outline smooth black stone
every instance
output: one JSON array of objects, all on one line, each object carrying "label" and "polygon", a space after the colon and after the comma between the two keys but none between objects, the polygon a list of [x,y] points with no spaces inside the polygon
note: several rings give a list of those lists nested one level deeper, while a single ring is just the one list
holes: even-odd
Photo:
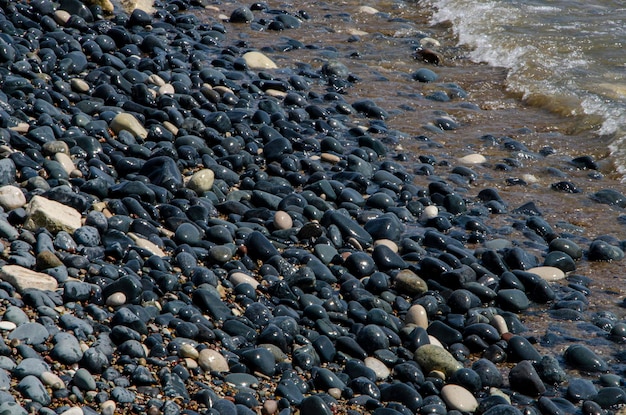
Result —
[{"label": "smooth black stone", "polygon": [[361,329],[357,335],[357,341],[360,346],[365,350],[371,353],[379,349],[387,349],[389,346],[389,339],[383,330],[378,325],[370,324],[365,326]]},{"label": "smooth black stone", "polygon": [[151,183],[164,188],[174,193],[179,188],[183,187],[182,176],[174,160],[169,157],[162,156],[160,157],[155,157],[148,160],[146,162],[139,171],[139,174],[148,177]]},{"label": "smooth black stone", "polygon": [[626,392],[620,387],[606,387],[599,390],[597,396],[592,400],[597,403],[604,409],[617,407],[626,403]]},{"label": "smooth black stone", "polygon": [[300,406],[300,411],[301,415],[332,415],[332,411],[326,402],[320,397],[316,395],[312,395],[305,398],[301,401]]},{"label": "smooth black stone", "polygon": [[515,407],[509,404],[499,404],[491,407],[482,414],[485,415],[522,415],[521,411]]},{"label": "smooth black stone", "polygon": [[570,379],[569,382],[566,393],[567,398],[573,402],[577,402],[589,400],[593,400],[597,396],[597,392],[596,388],[590,380],[579,378],[574,379]]},{"label": "smooth black stone", "polygon": [[449,345],[462,341],[463,337],[461,333],[457,330],[438,320],[436,320],[429,324],[427,330],[428,334],[433,336],[443,343]]},{"label": "smooth black stone", "polygon": [[271,352],[267,349],[263,348],[256,348],[247,350],[241,353],[241,355],[248,365],[256,371],[268,376],[273,376],[275,372],[276,368],[276,362],[274,357]]},{"label": "smooth black stone", "polygon": [[322,223],[327,223],[334,224],[340,231],[344,239],[354,238],[364,248],[370,247],[373,241],[372,236],[354,221],[350,218],[336,211],[327,211],[322,218]]},{"label": "smooth black stone", "polygon": [[205,289],[199,289],[194,291],[192,296],[194,304],[198,306],[202,311],[207,312],[219,321],[224,321],[232,317],[232,314],[230,310],[221,300],[217,295]]},{"label": "smooth black stone", "polygon": [[383,384],[380,386],[381,398],[380,397],[381,402],[388,402],[393,401],[400,402],[412,411],[417,411],[422,405],[422,397],[418,391],[403,383],[394,383],[392,384]]},{"label": "smooth black stone", "polygon": [[257,231],[252,231],[248,236],[246,240],[246,246],[248,247],[250,258],[257,259],[262,261],[266,261],[273,256],[278,255],[278,251],[270,241],[261,233]]},{"label": "smooth black stone", "polygon": [[483,387],[498,387],[502,386],[503,382],[502,375],[499,370],[494,363],[486,359],[482,358],[472,364],[472,369],[479,375]]},{"label": "smooth black stone", "polygon": [[525,310],[530,306],[530,302],[528,298],[524,292],[520,290],[516,289],[505,289],[498,291],[496,299],[499,306],[503,309],[507,311],[518,312]]},{"label": "smooth black stone", "polygon": [[602,240],[598,239],[593,241],[590,245],[587,254],[589,260],[594,261],[607,261],[620,260],[624,258],[624,254],[623,250],[606,242]]},{"label": "smooth black stone", "polygon": [[468,368],[462,368],[453,373],[450,379],[450,383],[457,384],[464,387],[471,392],[474,393],[478,392],[482,387],[482,382],[480,377],[477,372],[472,369]]},{"label": "smooth black stone", "polygon": [[542,394],[547,390],[533,366],[531,362],[527,360],[523,360],[514,367],[511,370],[509,374],[509,382],[512,389],[530,396],[537,396]]},{"label": "smooth black stone", "polygon": [[604,189],[592,194],[591,198],[597,202],[602,204],[613,205],[622,208],[626,207],[626,196],[619,192],[615,190],[611,189]]},{"label": "smooth black stone", "polygon": [[574,368],[586,372],[606,372],[609,368],[605,361],[584,345],[575,344],[568,347],[564,354],[565,361]]},{"label": "smooth black stone", "polygon": [[541,361],[541,356],[539,353],[525,337],[519,336],[513,336],[508,340],[507,347],[507,352],[509,360],[515,362],[517,361],[528,360],[533,362],[537,362]]},{"label": "smooth black stone", "polygon": [[398,241],[404,231],[404,227],[395,215],[387,214],[374,219],[369,220],[364,226],[365,231],[369,233],[373,239],[389,239],[394,241]]},{"label": "smooth black stone", "polygon": [[363,252],[354,252],[345,260],[344,264],[352,274],[359,278],[370,275],[374,272],[375,268],[375,263],[372,257]]}]

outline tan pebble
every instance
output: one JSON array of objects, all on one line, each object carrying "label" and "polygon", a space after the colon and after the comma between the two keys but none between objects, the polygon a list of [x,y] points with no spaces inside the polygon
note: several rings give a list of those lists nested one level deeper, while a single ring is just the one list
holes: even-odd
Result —
[{"label": "tan pebble", "polygon": [[90,86],[89,85],[85,80],[78,78],[75,78],[71,79],[70,84],[71,88],[76,92],[82,93],[86,93],[90,90]]},{"label": "tan pebble", "polygon": [[242,57],[250,69],[274,69],[278,67],[272,60],[262,53],[255,51],[246,52]]},{"label": "tan pebble", "polygon": [[280,210],[275,213],[273,221],[275,227],[282,230],[291,229],[293,225],[293,221],[290,215],[284,211]]},{"label": "tan pebble", "polygon": [[423,212],[420,217],[420,218],[427,219],[432,219],[438,216],[439,210],[437,206],[431,205],[425,207]]},{"label": "tan pebble", "polygon": [[232,89],[225,86],[218,85],[210,88],[212,89],[219,92],[221,96],[228,94],[234,94],[233,90]]},{"label": "tan pebble", "polygon": [[173,95],[175,94],[175,90],[173,85],[168,83],[169,84],[165,84],[159,87],[158,91],[158,95]]},{"label": "tan pebble", "polygon": [[229,366],[227,361],[223,355],[217,351],[212,349],[204,349],[200,351],[198,359],[198,363],[203,370],[208,371],[226,372],[229,371]]},{"label": "tan pebble", "polygon": [[380,245],[384,245],[391,249],[393,252],[397,253],[399,252],[399,248],[397,244],[393,241],[388,239],[381,239],[374,241],[373,247],[374,246],[375,247]]},{"label": "tan pebble", "polygon": [[151,75],[149,75],[147,79],[147,82],[156,86],[160,87],[166,84],[166,82],[160,76],[153,74]]},{"label": "tan pebble", "polygon": [[335,164],[341,161],[341,158],[338,156],[334,154],[330,153],[322,153],[320,158],[321,158],[322,161],[324,161]]},{"label": "tan pebble", "polygon": [[54,159],[60,164],[65,171],[65,172],[69,174],[74,170],[75,170],[75,166],[72,160],[68,154],[59,152],[54,155]]},{"label": "tan pebble", "polygon": [[163,123],[162,123],[165,128],[172,133],[172,134],[177,135],[179,130],[175,125],[168,121],[163,121]]},{"label": "tan pebble", "polygon": [[491,387],[489,390],[489,395],[494,396],[499,396],[504,398],[509,404],[511,403],[511,399],[509,395],[500,389],[495,387]]},{"label": "tan pebble", "polygon": [[66,388],[65,384],[61,378],[55,374],[49,371],[45,371],[41,373],[40,378],[43,384],[55,390],[65,389]]},{"label": "tan pebble", "polygon": [[83,172],[77,169],[73,169],[69,174],[70,177],[73,178],[82,178],[83,176]]},{"label": "tan pebble", "polygon": [[288,94],[284,91],[282,91],[274,89],[268,89],[266,90],[265,91],[266,95],[277,98],[283,98]]},{"label": "tan pebble", "polygon": [[427,313],[424,307],[419,304],[415,304],[410,307],[405,316],[405,324],[414,324],[419,327],[427,329],[428,325],[428,318]]},{"label": "tan pebble", "polygon": [[256,289],[258,287],[259,283],[258,281],[251,276],[242,272],[233,272],[229,277],[229,279],[233,285],[234,286],[235,286],[241,283],[247,283],[249,284]]},{"label": "tan pebble", "polygon": [[8,128],[11,130],[20,133],[27,133],[30,129],[30,124],[29,124],[25,122],[18,122],[17,125],[15,125]]},{"label": "tan pebble", "polygon": [[126,295],[122,292],[118,292],[111,294],[106,300],[106,305],[113,307],[120,306],[126,303],[127,299]]},{"label": "tan pebble", "polygon": [[144,139],[148,136],[148,132],[136,117],[130,113],[126,113],[122,112],[117,114],[110,123],[110,127],[117,135],[120,131],[125,130],[138,137]]},{"label": "tan pebble", "polygon": [[64,10],[58,10],[54,11],[54,19],[57,24],[64,25],[68,22],[71,17],[70,13]]},{"label": "tan pebble", "polygon": [[276,400],[272,399],[268,399],[263,402],[262,410],[262,414],[265,415],[272,415],[277,413],[278,411],[278,403]]},{"label": "tan pebble", "polygon": [[115,401],[111,400],[107,400],[100,405],[101,414],[104,415],[114,415],[116,410],[116,405]]},{"label": "tan pebble", "polygon": [[443,386],[441,392],[441,396],[449,408],[463,412],[474,412],[478,407],[478,402],[471,392],[461,386],[453,384],[448,384]]},{"label": "tan pebble", "polygon": [[337,399],[341,398],[341,393],[342,393],[341,389],[337,388],[332,388],[328,389],[328,394],[334,398]]},{"label": "tan pebble", "polygon": [[199,357],[199,353],[197,349],[192,345],[188,343],[184,343],[180,348],[179,353],[180,356],[185,358],[189,358],[196,359]]},{"label": "tan pebble", "polygon": [[488,160],[482,155],[478,154],[474,153],[476,154],[470,154],[465,156],[458,159],[459,162],[465,164],[481,164],[486,162]]},{"label": "tan pebble", "polygon": [[542,266],[538,267],[534,267],[529,269],[526,271],[537,275],[543,279],[547,281],[557,281],[565,278],[565,273],[560,269],[555,267],[547,266]]},{"label": "tan pebble", "polygon": [[185,358],[184,360],[186,368],[193,370],[193,369],[197,369],[199,366],[197,362],[197,361],[192,358]]},{"label": "tan pebble", "polygon": [[439,370],[433,370],[428,373],[428,377],[439,378],[437,379],[445,380],[446,378],[446,377],[445,373]]},{"label": "tan pebble", "polygon": [[380,12],[376,9],[372,7],[368,6],[360,6],[358,9],[359,12],[362,13],[373,15],[378,13]]}]

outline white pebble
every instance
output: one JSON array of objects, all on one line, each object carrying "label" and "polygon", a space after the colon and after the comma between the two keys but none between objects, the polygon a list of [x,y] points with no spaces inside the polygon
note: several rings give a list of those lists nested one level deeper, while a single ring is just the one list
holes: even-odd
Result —
[{"label": "white pebble", "polygon": [[471,154],[465,156],[458,159],[459,162],[465,164],[481,164],[486,162],[487,160],[483,155],[479,154]]},{"label": "white pebble", "polygon": [[14,322],[8,321],[0,321],[0,331],[10,331],[14,330],[17,326]]},{"label": "white pebble", "polygon": [[430,344],[433,345],[443,348],[444,348],[443,344],[435,337],[431,335],[428,335],[429,341]]},{"label": "white pebble", "polygon": [[65,172],[69,174],[74,170],[75,170],[75,166],[72,160],[69,155],[65,153],[59,152],[54,155],[54,159],[60,164],[65,171]]},{"label": "white pebble", "polygon": [[250,69],[274,69],[278,67],[272,60],[262,53],[255,51],[246,52],[242,57]]},{"label": "white pebble", "polygon": [[376,9],[372,7],[368,6],[360,6],[358,9],[359,12],[362,13],[373,15],[378,13],[380,12]]},{"label": "white pebble", "polygon": [[202,169],[193,174],[187,184],[187,188],[188,188],[194,191],[199,195],[211,190],[213,186],[215,178],[214,172],[210,169]]},{"label": "white pebble", "polygon": [[241,283],[247,283],[249,284],[256,289],[258,287],[259,283],[255,278],[249,275],[242,272],[233,272],[229,277],[230,282],[235,286],[236,286]]},{"label": "white pebble", "polygon": [[125,304],[127,299],[126,295],[122,292],[118,292],[111,294],[106,300],[106,305],[113,307],[121,306],[121,305]]},{"label": "white pebble", "polygon": [[547,266],[541,266],[533,268],[527,270],[527,272],[533,273],[539,276],[543,279],[547,281],[557,281],[565,278],[565,273],[560,269],[555,267]]},{"label": "white pebble", "polygon": [[499,334],[503,334],[508,333],[509,329],[507,324],[504,318],[500,315],[494,315],[491,324],[497,329]]},{"label": "white pebble", "polygon": [[388,378],[391,374],[390,369],[382,362],[380,360],[373,357],[366,357],[364,361],[366,367],[370,368],[374,371],[376,375],[378,380],[383,380]]},{"label": "white pebble", "polygon": [[439,211],[437,207],[438,206],[430,205],[425,207],[423,212],[421,216],[421,218],[428,219],[432,219],[436,217],[437,217]]},{"label": "white pebble", "polygon": [[162,96],[163,95],[173,95],[175,94],[175,90],[173,85],[168,83],[159,87],[158,91],[158,95]]},{"label": "white pebble", "polygon": [[61,378],[55,374],[49,371],[45,371],[40,374],[40,379],[44,385],[48,386],[52,389],[57,390],[64,389],[66,386]]},{"label": "white pebble", "polygon": [[198,359],[199,355],[198,351],[193,345],[188,343],[185,343],[180,347],[179,354],[181,357],[186,358]]},{"label": "white pebble", "polygon": [[293,225],[293,221],[290,215],[284,211],[280,210],[275,213],[273,221],[275,227],[282,230],[291,229]]},{"label": "white pebble", "polygon": [[200,351],[198,359],[198,363],[202,369],[208,372],[209,371],[225,372],[229,371],[229,366],[227,360],[218,351],[211,349],[204,349]]},{"label": "white pebble", "polygon": [[82,408],[80,407],[73,407],[69,409],[62,412],[61,415],[83,415],[84,413]]},{"label": "white pebble", "polygon": [[0,187],[0,206],[7,211],[22,207],[27,204],[26,198],[24,194],[21,189],[15,186],[7,185]]},{"label": "white pebble", "polygon": [[54,13],[54,19],[56,23],[60,25],[64,25],[68,22],[71,17],[70,13],[64,10],[56,10]]},{"label": "white pebble", "polygon": [[101,414],[104,415],[114,415],[116,410],[116,405],[115,401],[111,400],[107,400],[100,405]]},{"label": "white pebble", "polygon": [[428,318],[427,313],[424,307],[419,304],[415,304],[410,307],[405,316],[405,324],[414,324],[419,327],[426,329],[428,326]]},{"label": "white pebble", "polygon": [[429,37],[425,37],[419,40],[421,46],[429,48],[435,48],[440,46],[441,45],[439,41],[433,38]]},{"label": "white pebble", "polygon": [[399,248],[397,244],[393,241],[388,239],[381,239],[374,241],[374,247],[378,246],[379,245],[384,245],[391,249],[393,252],[397,253],[399,252]]},{"label": "white pebble", "polygon": [[78,78],[72,78],[70,82],[71,88],[76,92],[82,93],[86,93],[90,90],[90,86],[89,85],[85,80]]},{"label": "white pebble", "polygon": [[449,408],[463,412],[474,412],[478,407],[478,402],[471,392],[461,386],[453,384],[446,384],[441,391],[441,396]]}]

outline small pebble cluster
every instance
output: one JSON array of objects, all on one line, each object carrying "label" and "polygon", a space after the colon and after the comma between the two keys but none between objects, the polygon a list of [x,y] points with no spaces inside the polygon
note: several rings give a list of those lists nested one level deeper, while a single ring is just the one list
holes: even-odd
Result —
[{"label": "small pebble cluster", "polygon": [[[345,94],[357,80],[344,65],[330,60],[319,66],[279,66],[267,55],[273,50],[301,49],[306,46],[285,37],[265,51],[252,50],[234,36],[238,24],[279,34],[307,24],[309,13],[272,9],[263,4],[237,7],[225,21],[203,22],[191,11],[208,5],[180,0],[157,2],[149,13],[141,9],[103,17],[102,7],[71,0],[1,1],[0,21],[0,237],[5,249],[0,264],[0,414],[87,415],[94,414],[321,415],[370,413],[376,415],[520,415],[609,414],[626,402],[623,377],[614,364],[626,355],[601,356],[584,343],[552,333],[526,337],[522,313],[537,309],[555,321],[588,321],[595,337],[616,346],[626,339],[626,323],[611,312],[586,314],[592,279],[575,273],[579,261],[619,261],[624,257],[623,242],[605,235],[586,242],[574,234],[556,232],[532,202],[511,208],[495,188],[469,189],[478,176],[473,169],[489,161],[479,153],[459,157],[452,166],[425,154],[411,167],[400,146],[401,136],[386,128],[387,111],[368,99],[351,99]],[[506,240],[506,230],[489,226],[490,217],[510,216],[511,228],[524,233],[527,244]],[[592,195],[597,206],[626,207],[626,196],[606,188]],[[527,150],[512,138],[492,138],[495,145],[521,153]],[[460,127],[444,114],[429,127],[443,131]],[[418,82],[435,82],[436,73],[423,67],[411,76]],[[591,157],[578,157],[570,165],[596,172]],[[465,98],[462,88],[448,85],[445,97]],[[573,194],[576,188],[571,182],[558,182],[553,189]],[[565,344],[563,353],[542,354],[538,346],[548,347]],[[422,52],[431,63],[440,63],[440,54]],[[436,175],[446,171],[451,181]]]}]

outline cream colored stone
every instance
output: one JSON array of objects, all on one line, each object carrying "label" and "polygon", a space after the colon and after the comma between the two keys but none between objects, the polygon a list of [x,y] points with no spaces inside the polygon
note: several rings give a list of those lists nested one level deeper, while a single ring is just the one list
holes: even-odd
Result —
[{"label": "cream colored stone", "polygon": [[0,268],[0,279],[6,281],[16,288],[19,293],[21,293],[30,288],[54,291],[58,286],[57,281],[52,277],[46,274],[38,272],[16,265],[5,265]]},{"label": "cream colored stone", "polygon": [[48,371],[41,372],[40,379],[43,384],[49,387],[54,390],[64,389],[66,386],[62,379],[58,376],[52,372]]},{"label": "cream colored stone", "polygon": [[116,292],[107,297],[107,298],[105,302],[107,306],[113,307],[117,307],[125,304],[127,300],[127,296],[122,292]]},{"label": "cream colored stone", "polygon": [[366,357],[364,361],[365,366],[373,370],[375,373],[378,380],[382,380],[386,379],[391,375],[391,371],[383,362],[376,358],[372,357]]},{"label": "cream colored stone", "polygon": [[410,307],[405,316],[405,324],[414,324],[419,327],[427,329],[428,325],[428,318],[427,313],[424,307],[419,304],[415,304]]},{"label": "cream colored stone", "polygon": [[21,189],[15,186],[7,185],[0,187],[0,205],[5,211],[9,211],[18,208],[23,207],[26,203],[26,198],[24,194]]},{"label": "cream colored stone", "polygon": [[187,183],[186,187],[194,191],[198,194],[201,195],[206,192],[211,190],[214,182],[215,176],[214,172],[210,169],[202,169],[193,174]]},{"label": "cream colored stone", "polygon": [[427,219],[425,220],[436,218],[439,212],[439,211],[438,207],[434,205],[430,205],[425,207],[420,217],[422,219]]},{"label": "cream colored stone", "polygon": [[372,15],[379,13],[379,10],[376,9],[370,6],[361,6],[358,8],[358,12],[361,13]]},{"label": "cream colored stone", "polygon": [[77,229],[82,227],[81,214],[75,209],[55,201],[49,200],[36,194],[26,206],[27,219],[23,227],[28,230],[37,230],[41,228],[45,228],[52,233],[56,233],[60,231],[65,231],[71,234]]},{"label": "cream colored stone", "polygon": [[491,323],[498,331],[500,335],[504,334],[508,332],[508,326],[504,318],[500,315],[494,315],[492,320]]},{"label": "cream colored stone", "polygon": [[441,45],[440,42],[433,38],[429,37],[425,37],[419,40],[422,47],[431,48],[438,47]]},{"label": "cream colored stone", "polygon": [[565,273],[560,269],[555,267],[547,266],[542,266],[538,267],[534,267],[529,269],[526,271],[537,275],[543,279],[547,281],[557,281],[565,278]]},{"label": "cream colored stone", "polygon": [[158,95],[173,95],[175,94],[175,90],[173,85],[168,83],[169,84],[165,84],[159,87],[158,91]]},{"label": "cream colored stone", "polygon": [[148,76],[147,82],[159,87],[164,86],[166,83],[159,75],[153,74]]},{"label": "cream colored stone", "polygon": [[107,400],[100,405],[101,414],[104,415],[115,415],[116,411],[116,405],[115,401],[111,400]]},{"label": "cream colored stone", "polygon": [[458,159],[459,162],[465,164],[481,164],[486,162],[487,160],[483,155],[474,153],[476,154],[470,154],[465,156]]},{"label": "cream colored stone", "polygon": [[54,155],[54,159],[61,165],[64,170],[68,175],[72,173],[75,169],[75,166],[72,160],[68,154],[59,152]]},{"label": "cream colored stone", "polygon": [[70,85],[73,91],[81,93],[85,93],[89,92],[90,88],[90,85],[84,80],[80,78],[72,78],[70,81]]},{"label": "cream colored stone", "polygon": [[327,162],[335,164],[341,161],[341,158],[338,156],[334,154],[330,153],[322,153],[320,159],[326,162]]},{"label": "cream colored stone", "polygon": [[54,13],[53,17],[56,23],[60,25],[65,26],[71,17],[71,15],[68,11],[57,9]]},{"label": "cream colored stone", "polygon": [[153,254],[163,258],[167,254],[159,247],[154,243],[134,233],[130,232],[126,234],[134,241],[136,245],[149,251]]},{"label": "cream colored stone", "polygon": [[80,407],[72,407],[62,412],[61,415],[84,415],[83,409]]},{"label": "cream colored stone", "polygon": [[14,330],[17,326],[14,322],[8,321],[0,321],[0,331],[10,331]]},{"label": "cream colored stone", "polygon": [[380,245],[384,245],[391,249],[393,252],[397,253],[399,252],[399,248],[397,244],[393,241],[388,239],[379,239],[375,241],[374,242],[373,246],[375,247]]},{"label": "cream colored stone", "polygon": [[224,356],[217,351],[212,349],[204,349],[200,351],[198,359],[198,363],[203,370],[207,371],[228,372],[229,370],[229,366],[227,361]]},{"label": "cream colored stone", "polygon": [[266,95],[277,98],[282,98],[286,97],[287,93],[284,91],[273,89],[268,89],[266,90],[265,91]]},{"label": "cream colored stone", "polygon": [[451,384],[443,385],[441,392],[441,397],[446,403],[449,409],[457,410],[463,412],[474,412],[478,407],[478,402],[471,392],[459,385]]},{"label": "cream colored stone", "polygon": [[229,277],[230,282],[235,286],[241,283],[247,283],[249,284],[256,289],[258,287],[259,283],[256,279],[249,275],[242,272],[233,272]]},{"label": "cream colored stone", "polygon": [[198,359],[199,355],[198,351],[193,345],[188,343],[184,343],[180,348],[179,353],[180,356],[184,358]]},{"label": "cream colored stone", "polygon": [[125,130],[138,137],[144,139],[148,136],[148,132],[138,120],[132,114],[126,113],[119,113],[114,117],[109,126],[113,130],[115,134],[119,134],[120,131]]},{"label": "cream colored stone", "polygon": [[293,221],[291,217],[287,212],[281,210],[277,210],[274,215],[273,222],[275,227],[282,230],[291,229],[293,225]]},{"label": "cream colored stone", "polygon": [[245,53],[242,57],[250,69],[274,69],[278,66],[269,58],[261,52],[253,51]]}]

